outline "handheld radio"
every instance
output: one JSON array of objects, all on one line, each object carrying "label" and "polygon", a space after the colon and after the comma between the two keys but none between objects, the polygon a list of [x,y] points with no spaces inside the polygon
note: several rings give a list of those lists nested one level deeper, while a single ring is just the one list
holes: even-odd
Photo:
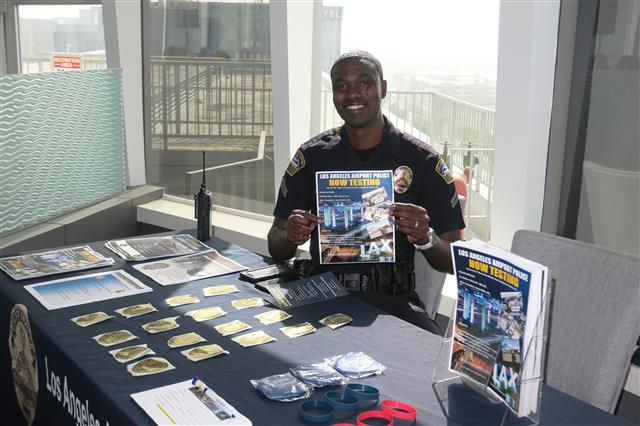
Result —
[{"label": "handheld radio", "polygon": [[202,181],[199,192],[194,195],[195,213],[195,217],[197,220],[197,239],[204,242],[210,239],[211,219],[211,192],[206,189],[205,174],[206,176],[205,163],[205,152],[202,151],[203,168],[202,173]]}]

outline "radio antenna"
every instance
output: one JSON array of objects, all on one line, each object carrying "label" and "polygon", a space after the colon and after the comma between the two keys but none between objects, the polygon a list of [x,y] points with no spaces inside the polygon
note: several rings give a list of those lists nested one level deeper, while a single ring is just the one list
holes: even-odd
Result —
[{"label": "radio antenna", "polygon": [[203,163],[202,172],[202,182],[201,186],[204,188],[206,188],[206,183],[205,176],[206,178],[205,159],[205,152],[203,149],[202,154],[202,165]]}]

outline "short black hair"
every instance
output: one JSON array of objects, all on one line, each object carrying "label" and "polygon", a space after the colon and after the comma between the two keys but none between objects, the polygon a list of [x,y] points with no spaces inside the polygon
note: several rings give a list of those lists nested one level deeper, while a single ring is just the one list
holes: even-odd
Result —
[{"label": "short black hair", "polygon": [[356,59],[369,62],[373,65],[380,78],[380,81],[384,80],[382,68],[380,61],[372,54],[366,51],[362,50],[353,50],[342,54],[338,58],[333,64],[330,71],[330,75],[332,75],[334,68],[340,63],[346,60],[351,59]]}]

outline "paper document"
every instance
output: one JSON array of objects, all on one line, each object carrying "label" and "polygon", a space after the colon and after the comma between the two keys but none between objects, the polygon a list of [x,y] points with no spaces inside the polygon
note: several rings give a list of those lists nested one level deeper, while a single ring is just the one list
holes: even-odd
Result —
[{"label": "paper document", "polygon": [[188,234],[180,234],[175,235],[156,237],[149,237],[121,240],[108,241],[105,246],[124,259],[128,261],[139,261],[165,257],[195,253],[210,250],[210,247]]},{"label": "paper document", "polygon": [[134,265],[133,267],[163,286],[179,284],[192,281],[231,273],[247,269],[246,267],[226,257],[221,255],[215,250],[175,258]]},{"label": "paper document", "polygon": [[346,171],[316,172],[317,202],[317,211],[322,223],[318,224],[320,263],[325,264],[332,263],[395,262],[395,230],[392,219],[389,215],[390,207],[394,201],[393,174],[391,170],[366,171]]},{"label": "paper document", "polygon": [[128,296],[152,291],[153,290],[122,270],[111,271],[56,280],[30,285],[23,287],[32,295],[47,309],[51,310]]},{"label": "paper document", "polygon": [[115,260],[105,257],[87,245],[75,247],[53,250],[0,259],[0,268],[8,274],[15,280],[19,280],[32,278],[87,269],[113,265]]},{"label": "paper document", "polygon": [[158,425],[228,425],[247,426],[252,425],[251,421],[240,413],[200,380],[194,379],[133,394],[131,396],[135,401],[151,418]]}]

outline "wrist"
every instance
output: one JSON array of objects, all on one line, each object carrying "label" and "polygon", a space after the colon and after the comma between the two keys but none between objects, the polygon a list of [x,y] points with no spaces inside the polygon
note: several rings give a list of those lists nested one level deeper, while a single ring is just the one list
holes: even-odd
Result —
[{"label": "wrist", "polygon": [[414,247],[419,250],[426,250],[430,249],[436,245],[438,240],[437,234],[436,233],[434,229],[430,227],[427,234],[427,238],[426,242],[422,243],[421,242],[415,243],[414,242]]}]

